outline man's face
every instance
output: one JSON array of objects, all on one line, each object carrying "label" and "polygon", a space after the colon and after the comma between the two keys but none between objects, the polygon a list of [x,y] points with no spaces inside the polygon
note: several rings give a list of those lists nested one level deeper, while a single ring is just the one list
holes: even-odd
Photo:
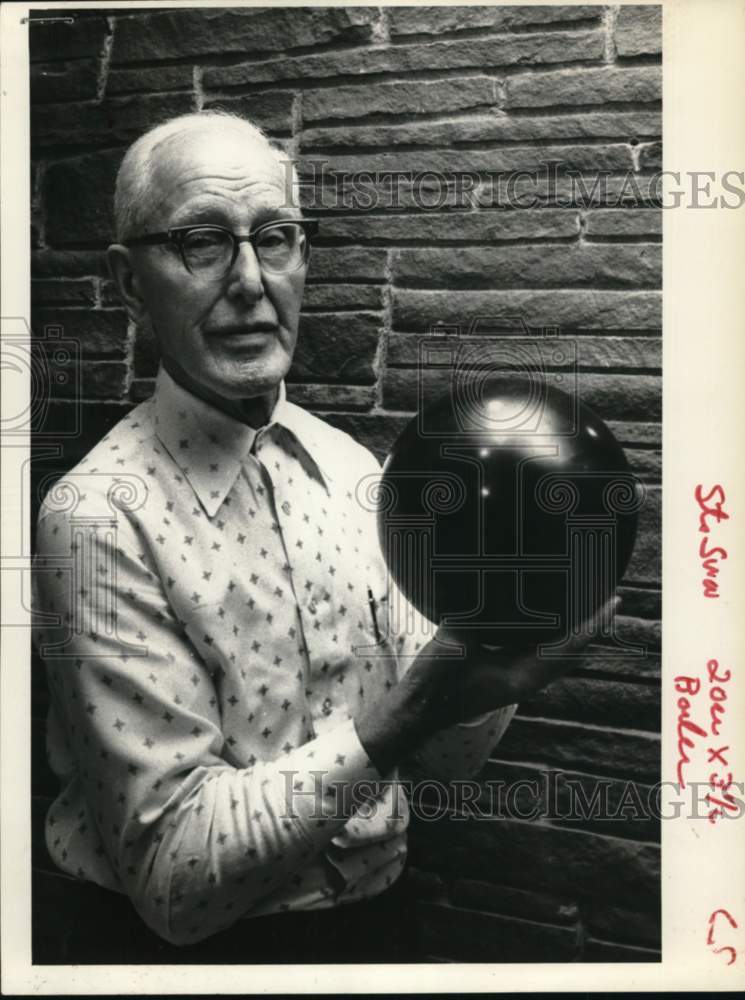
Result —
[{"label": "man's face", "polygon": [[[273,398],[275,388],[288,371],[295,348],[306,267],[286,273],[262,272],[251,244],[245,241],[231,270],[221,281],[186,271],[176,246],[138,248],[131,255],[141,297],[159,344],[165,366],[182,384],[207,398],[228,402],[259,397]],[[200,223],[221,225],[238,234],[247,234],[263,222],[300,217],[299,211],[287,202],[285,174],[274,153],[247,133],[229,127],[192,132],[170,139],[154,151],[153,202],[155,209],[147,232],[164,231],[174,227]]]}]

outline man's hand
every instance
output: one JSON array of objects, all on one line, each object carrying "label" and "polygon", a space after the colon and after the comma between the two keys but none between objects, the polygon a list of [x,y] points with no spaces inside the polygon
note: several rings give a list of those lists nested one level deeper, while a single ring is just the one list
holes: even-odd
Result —
[{"label": "man's hand", "polygon": [[[439,730],[482,714],[529,698],[544,686],[578,666],[578,658],[595,634],[597,622],[609,619],[620,603],[620,598],[614,597],[608,601],[566,646],[566,657],[540,657],[535,647],[489,649],[478,641],[478,633],[458,632],[440,628],[435,637],[422,650],[397,687],[392,690],[389,696],[366,709],[355,721],[360,740],[381,774],[385,774],[409,753]],[[454,655],[443,655],[449,645]]]}]

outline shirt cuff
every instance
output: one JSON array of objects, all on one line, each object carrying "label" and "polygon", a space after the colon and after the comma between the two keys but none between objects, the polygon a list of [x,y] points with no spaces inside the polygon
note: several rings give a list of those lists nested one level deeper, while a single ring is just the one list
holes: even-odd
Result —
[{"label": "shirt cuff", "polygon": [[482,725],[498,713],[502,709],[498,709],[492,712],[488,712],[470,719],[456,724],[458,728],[474,728]]},{"label": "shirt cuff", "polygon": [[313,843],[326,841],[330,833],[345,824],[355,810],[363,803],[379,795],[383,786],[389,783],[383,779],[367,754],[358,736],[352,719],[341,726],[298,749],[283,762],[282,772],[285,776],[286,804],[290,817],[298,821],[308,837]]}]

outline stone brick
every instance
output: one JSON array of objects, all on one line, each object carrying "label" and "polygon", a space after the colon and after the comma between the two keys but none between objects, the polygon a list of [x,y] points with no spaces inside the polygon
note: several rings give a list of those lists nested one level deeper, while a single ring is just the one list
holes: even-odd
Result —
[{"label": "stone brick", "polygon": [[612,288],[616,287],[661,288],[661,246],[657,244],[636,244],[632,246],[546,246],[537,251],[535,247],[471,248],[444,249],[438,248],[393,251],[391,261],[393,280],[397,285],[408,285],[418,288],[448,287],[461,288],[509,288],[586,286]]},{"label": "stone brick", "polygon": [[[124,362],[114,361],[84,361],[80,367],[80,386],[83,399],[91,399],[110,400],[123,398],[126,394],[128,382],[128,367]],[[53,381],[52,395],[56,398],[72,398],[73,383],[69,381],[59,384]],[[50,365],[53,379],[57,368],[56,364],[53,360]]]},{"label": "stone brick", "polygon": [[585,234],[589,237],[662,236],[662,213],[660,209],[633,208],[635,209],[594,209],[588,213],[585,219]]},{"label": "stone brick", "polygon": [[49,404],[45,430],[56,438],[65,437],[65,449],[60,474],[70,470],[118,421],[122,419],[131,407],[131,403],[102,401],[77,401],[70,398],[64,400],[52,399]]},{"label": "stone brick", "polygon": [[202,57],[212,53],[221,55],[267,52],[331,43],[367,42],[371,37],[373,24],[378,18],[377,9],[362,7],[330,8],[211,8],[185,9],[134,16],[124,16],[117,19],[111,63],[179,58],[195,55]]},{"label": "stone brick", "polygon": [[79,345],[80,357],[111,357],[122,356],[126,350],[126,337],[127,321],[126,314],[119,310],[99,310],[64,308],[35,308],[32,313],[32,328],[37,336],[42,336],[44,327],[49,326],[61,326],[65,340],[74,339]]},{"label": "stone brick", "polygon": [[386,251],[382,249],[323,248],[314,246],[311,253],[310,264],[306,281],[306,285],[318,282],[342,279],[348,281],[381,280],[385,277],[386,259]]},{"label": "stone brick", "polygon": [[485,821],[479,820],[455,821],[447,817],[432,822],[411,824],[411,862],[419,867],[462,878],[482,879],[485,871],[492,871],[498,865],[501,881],[517,888],[533,889],[539,885],[542,892],[554,895],[570,894],[572,899],[611,898],[620,906],[643,910],[656,905],[659,882],[659,849],[653,845],[571,830],[558,829],[542,822],[527,823],[508,820]]},{"label": "stone brick", "polygon": [[98,276],[104,273],[104,258],[102,253],[95,251],[59,250],[46,248],[35,251],[32,255],[31,267],[32,277],[39,278],[60,278],[86,276]]},{"label": "stone brick", "polygon": [[138,379],[154,377],[157,373],[160,361],[160,350],[154,337],[147,329],[138,328],[136,332],[134,350],[134,374]]},{"label": "stone brick", "polygon": [[93,281],[89,279],[34,279],[31,286],[33,303],[37,305],[92,306],[96,304],[96,289]]},{"label": "stone brick", "polygon": [[136,403],[142,402],[148,399],[153,395],[155,388],[155,379],[151,378],[135,378],[132,382],[129,395],[131,400]]},{"label": "stone brick", "polygon": [[[660,142],[642,144],[639,149],[639,170],[646,171],[657,171],[661,170],[663,165],[662,146]],[[708,197],[703,200],[708,201],[712,200]]]},{"label": "stone brick", "polygon": [[[569,363],[575,358],[579,368],[659,368],[661,363],[661,337],[647,337],[583,336],[578,338],[567,337],[551,338],[551,344],[567,344],[566,358]],[[437,337],[438,346],[460,348],[469,356],[481,343],[490,357],[498,357],[499,348],[504,348],[506,354],[515,359],[530,359],[547,356],[543,352],[537,353],[540,337],[498,336],[474,337],[462,334],[457,338]],[[421,345],[429,343],[432,338],[394,332],[388,343],[387,364],[391,366],[415,366],[419,364]],[[651,455],[660,453],[635,452],[637,463],[646,470],[650,469]],[[549,364],[552,359],[548,352]]]},{"label": "stone brick", "polygon": [[[489,174],[527,171],[540,174],[548,161],[559,163],[562,172],[631,171],[633,167],[630,147],[624,144],[582,146],[511,146],[486,150],[478,149],[465,152],[459,149],[417,149],[412,151],[380,150],[355,155],[328,154],[329,170],[351,174],[397,172],[420,174],[434,172],[445,175],[456,175],[466,170],[473,173],[483,172]],[[306,167],[304,158],[300,158],[298,166],[301,175],[317,173],[317,167]]]},{"label": "stone brick", "polygon": [[388,414],[382,415],[354,415],[346,414],[325,414],[325,419],[349,434],[356,440],[373,452],[381,463],[388,454],[393,443],[408,422],[408,418]]},{"label": "stone brick", "polygon": [[40,102],[77,100],[95,97],[97,92],[98,70],[96,59],[80,59],[67,62],[35,63],[30,66],[30,95],[32,103]]},{"label": "stone brick", "polygon": [[567,677],[557,679],[533,698],[521,704],[519,712],[527,716],[588,723],[592,725],[659,732],[660,726],[660,692],[656,686],[590,678]]},{"label": "stone brick", "polygon": [[[661,295],[654,291],[559,290],[553,291],[518,290],[508,291],[428,291],[393,288],[393,319],[395,328],[406,331],[428,330],[435,323],[456,324],[468,323],[475,317],[522,316],[531,327],[558,326],[566,330],[643,330],[658,329],[661,325]],[[647,419],[653,419],[660,410],[644,414]],[[614,415],[616,419],[622,418],[620,413]]]},{"label": "stone brick", "polygon": [[450,895],[455,906],[473,910],[485,911],[553,925],[573,925],[579,917],[579,910],[577,904],[569,900],[551,896],[543,893],[517,889],[492,882],[472,879],[455,879],[452,884]]},{"label": "stone brick", "polygon": [[425,901],[445,902],[446,891],[443,881],[436,873],[423,871],[410,867],[407,874],[407,888],[413,898]]},{"label": "stone brick", "polygon": [[311,310],[334,311],[352,309],[380,310],[382,306],[382,287],[378,285],[360,284],[311,284],[306,286],[303,301],[303,308],[306,312]]},{"label": "stone brick", "polygon": [[498,141],[503,142],[597,138],[630,142],[634,140],[659,137],[661,133],[661,115],[657,112],[600,112],[557,115],[542,117],[511,117],[507,115],[473,115],[445,121],[411,121],[404,123],[349,124],[305,129],[300,138],[300,149],[318,149],[325,152],[346,147],[394,147],[398,145],[447,146],[457,143]]},{"label": "stone brick", "polygon": [[661,962],[662,958],[660,951],[603,941],[592,938],[587,938],[582,957],[582,962],[620,963],[624,962],[633,963],[645,962],[656,963]]},{"label": "stone brick", "polygon": [[630,587],[622,587],[619,592],[622,598],[622,613],[640,618],[657,619],[661,618],[661,593],[657,590],[653,590]]},{"label": "stone brick", "polygon": [[484,76],[462,78],[451,78],[433,81],[411,81],[326,88],[304,92],[302,99],[303,121],[313,121],[363,117],[375,114],[399,115],[430,114],[482,107],[492,107],[498,98],[496,81]]},{"label": "stone brick", "polygon": [[606,422],[623,447],[633,447],[637,445],[653,446],[660,447],[662,438],[660,422],[628,421],[615,421],[610,419]]},{"label": "stone brick", "polygon": [[[104,40],[109,31],[106,19],[102,17],[74,17],[73,23],[67,23],[62,19],[35,25],[33,15],[29,24],[29,53],[31,62],[63,60],[79,57],[97,56],[102,50]],[[35,16],[44,17],[44,11],[37,11]]]},{"label": "stone brick", "polygon": [[106,95],[113,95],[139,92],[150,94],[163,91],[180,90],[191,90],[193,83],[193,66],[180,64],[130,69],[114,68],[110,70],[106,82]]},{"label": "stone brick", "polygon": [[375,386],[359,386],[289,383],[287,387],[288,398],[293,402],[309,410],[357,410],[362,411],[369,410],[375,403]]},{"label": "stone brick", "polygon": [[662,5],[636,6],[621,5],[616,22],[614,39],[617,55],[621,57],[630,57],[660,54],[662,45]]},{"label": "stone brick", "polygon": [[538,75],[516,76],[506,82],[505,108],[557,107],[656,101],[661,100],[661,73],[658,67],[635,66],[626,68],[597,68],[552,72]]},{"label": "stone brick", "polygon": [[[648,646],[644,655],[632,655],[631,653],[620,655],[616,648],[597,644],[589,647],[577,671],[583,675],[605,675],[616,678],[621,677],[650,680],[660,680],[660,657],[658,652]],[[627,586],[621,586],[618,591],[622,594],[628,593],[631,588]],[[621,606],[624,613],[630,609],[625,606]],[[641,619],[624,619],[636,621]]]},{"label": "stone brick", "polygon": [[[494,752],[498,757],[487,762],[479,777],[482,783],[481,796],[468,810],[482,821],[490,818],[515,819],[530,822],[546,820],[562,829],[575,829],[597,834],[644,842],[658,842],[660,832],[660,819],[655,786],[550,766],[513,763],[498,759],[499,751],[499,745]],[[560,922],[555,918],[548,916],[550,922]]]},{"label": "stone brick", "polygon": [[611,905],[612,901],[591,900],[582,905],[582,917],[592,937],[615,942],[623,942],[650,948],[659,948],[661,941],[661,916],[660,907],[656,906],[648,911],[640,912]]},{"label": "stone brick", "polygon": [[372,313],[359,312],[339,314],[312,314],[302,316],[297,348],[291,371],[291,379],[314,382],[331,380],[349,383],[371,383],[375,381],[374,363],[381,331],[379,317]]},{"label": "stone brick", "polygon": [[434,34],[463,30],[488,29],[494,31],[507,31],[511,28],[555,23],[564,24],[579,20],[596,20],[600,17],[602,8],[595,6],[567,6],[557,5],[523,6],[514,7],[464,6],[392,6],[388,12],[391,36]]},{"label": "stone brick", "polygon": [[288,134],[293,131],[293,111],[294,95],[291,91],[264,92],[233,97],[219,97],[205,99],[205,108],[217,108],[250,118],[255,124],[269,132]]},{"label": "stone brick", "polygon": [[374,240],[387,241],[435,241],[452,243],[489,242],[523,239],[558,239],[576,236],[579,232],[579,215],[572,209],[547,209],[533,211],[473,212],[434,212],[406,215],[333,216],[322,218],[319,239],[351,243],[363,243]]},{"label": "stone brick", "polygon": [[661,637],[662,631],[661,622],[629,616],[618,616],[617,621],[617,634],[619,639],[626,643],[642,645],[646,650],[659,650],[661,645]]},{"label": "stone brick", "polygon": [[372,74],[398,74],[474,67],[482,71],[490,67],[537,66],[557,63],[595,61],[602,57],[605,43],[603,33],[596,31],[577,31],[511,35],[483,39],[476,37],[426,43],[373,46],[363,49],[339,49],[292,57],[284,56],[280,58],[234,66],[214,67],[205,70],[203,81],[207,89],[294,80],[302,81],[341,76],[362,76]]},{"label": "stone brick", "polygon": [[148,128],[173,116],[194,110],[191,94],[174,93],[170,94],[142,95],[110,99],[102,102],[85,102],[60,105],[39,105],[31,110],[31,129],[33,140],[38,146],[73,144],[113,145],[132,141]]},{"label": "stone brick", "polygon": [[574,930],[566,927],[556,926],[432,903],[417,903],[415,907],[418,943],[423,950],[454,961],[481,962],[547,961],[570,961],[576,959],[579,953],[578,936]]},{"label": "stone brick", "polygon": [[645,503],[640,511],[636,543],[625,577],[627,581],[644,582],[659,585],[661,574],[661,550],[662,536],[661,513],[661,491],[658,487],[650,486],[646,489]]},{"label": "stone brick", "polygon": [[336,215],[361,210],[368,214],[373,211],[398,212],[413,209],[417,211],[448,210],[468,211],[476,202],[476,181],[457,181],[455,176],[420,175],[416,179],[412,176],[376,175],[367,173],[355,176],[328,172],[324,166],[329,160],[313,160],[318,174],[301,179],[297,191],[300,205],[308,212],[330,212]]},{"label": "stone brick", "polygon": [[549,179],[548,168],[544,166],[537,171],[503,177],[485,175],[470,204],[482,208],[533,209],[543,204],[565,208],[574,206],[584,209],[603,207],[609,208],[659,206],[662,198],[661,175],[641,175],[627,172],[622,175],[610,175],[592,170],[581,171],[560,169],[555,183]]},{"label": "stone brick", "polygon": [[513,720],[499,746],[499,756],[510,760],[549,764],[554,767],[566,767],[605,776],[632,777],[636,780],[651,784],[660,779],[660,742],[658,736],[651,733],[627,732],[623,729],[590,728],[583,724],[524,718],[520,716]]},{"label": "stone brick", "polygon": [[114,236],[113,198],[116,173],[124,151],[116,150],[96,153],[50,163],[44,175],[42,196],[46,214],[46,240],[50,244],[81,243],[108,243]]},{"label": "stone brick", "polygon": [[642,449],[626,449],[626,455],[633,470],[640,478],[646,482],[659,483],[661,478],[662,470],[662,457],[661,452]]}]

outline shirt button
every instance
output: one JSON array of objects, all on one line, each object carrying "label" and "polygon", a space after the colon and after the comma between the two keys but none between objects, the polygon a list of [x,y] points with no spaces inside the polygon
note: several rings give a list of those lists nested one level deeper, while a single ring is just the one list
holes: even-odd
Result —
[{"label": "shirt button", "polygon": [[291,511],[291,504],[286,500],[282,503],[281,508],[285,515],[290,515]]},{"label": "shirt button", "polygon": [[317,606],[315,602],[316,601],[311,601],[308,605],[308,610],[311,614],[315,615],[317,611]]}]

